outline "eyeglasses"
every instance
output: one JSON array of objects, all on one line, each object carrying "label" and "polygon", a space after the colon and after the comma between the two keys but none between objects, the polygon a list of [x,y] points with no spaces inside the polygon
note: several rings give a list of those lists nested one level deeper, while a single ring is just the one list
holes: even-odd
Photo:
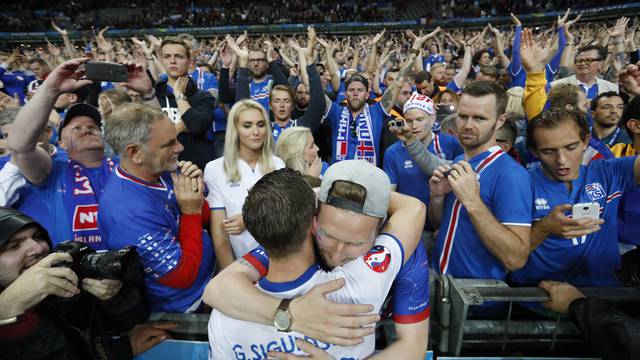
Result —
[{"label": "eyeglasses", "polygon": [[266,62],[267,60],[263,58],[258,58],[260,59],[248,59],[248,62],[257,62],[261,63],[262,62]]},{"label": "eyeglasses", "polygon": [[582,59],[576,59],[575,62],[576,65],[579,65],[584,63],[585,65],[589,65],[594,62],[603,60],[596,58],[584,58]]}]

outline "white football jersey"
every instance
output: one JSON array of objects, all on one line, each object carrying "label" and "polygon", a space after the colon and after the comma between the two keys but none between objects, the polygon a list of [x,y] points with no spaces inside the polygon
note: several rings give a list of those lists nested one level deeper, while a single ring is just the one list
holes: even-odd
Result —
[{"label": "white football jersey", "polygon": [[[262,291],[278,298],[290,298],[302,295],[314,286],[334,279],[343,278],[347,281],[345,286],[339,290],[328,295],[329,299],[338,303],[374,304],[373,313],[378,313],[403,263],[403,248],[399,240],[389,234],[381,234],[376,239],[374,246],[365,255],[329,272],[323,271],[316,263],[296,280],[282,283],[274,283],[262,278],[256,286]],[[218,360],[237,359],[250,360],[267,359],[267,352],[272,351],[290,352],[299,355],[305,354],[296,347],[295,338],[304,338],[330,354],[335,358],[343,360],[354,360],[363,359],[371,355],[375,349],[375,333],[364,338],[364,342],[355,346],[341,346],[325,343],[294,332],[286,333],[277,331],[275,327],[231,318],[214,309],[209,320],[208,329],[210,348],[210,359]]]}]

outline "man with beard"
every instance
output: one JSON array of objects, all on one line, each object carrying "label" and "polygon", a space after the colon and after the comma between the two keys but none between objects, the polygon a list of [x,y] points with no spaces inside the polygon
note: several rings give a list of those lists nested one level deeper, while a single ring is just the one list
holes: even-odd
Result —
[{"label": "man with beard", "polygon": [[[315,196],[301,176],[287,169],[276,171],[264,177],[252,189],[243,210],[247,226],[264,247],[247,254],[242,261],[231,266],[212,281],[206,290],[205,299],[221,311],[235,311],[229,299],[238,296],[260,306],[247,306],[254,314],[245,311],[236,318],[254,321],[258,324],[228,318],[217,311],[213,312],[209,329],[214,358],[227,358],[234,353],[258,351],[252,344],[264,344],[271,338],[283,346],[268,349],[259,355],[266,357],[266,351],[298,352],[294,340],[299,334],[283,334],[275,331],[299,331],[310,336],[317,336],[313,326],[321,328],[316,319],[307,322],[310,312],[322,314],[327,309],[311,306],[304,300],[342,288],[342,276],[347,280],[344,288],[331,296],[332,301],[343,303],[373,303],[376,314],[402,263],[412,261],[410,254],[418,242],[425,207],[415,199],[389,192],[389,180],[382,171],[363,161],[346,161],[331,166],[325,175],[319,194],[320,206],[316,219]],[[377,356],[392,353],[404,359],[420,359],[424,357],[427,335],[426,330],[428,314],[423,311],[414,315],[422,319],[400,328],[398,333],[400,340]],[[354,330],[354,337],[364,336],[364,342],[338,342],[345,335],[334,333],[313,342],[319,348],[341,358],[348,357],[363,358],[373,352],[374,339],[371,327]],[[426,303],[419,304],[422,309],[428,308],[425,291],[428,285],[423,282],[427,276],[424,259],[416,265],[424,271],[409,287],[420,294]],[[282,206],[282,213],[274,214],[268,204],[278,201]],[[355,328],[367,323],[368,315],[352,322]],[[278,309],[272,328],[258,323],[270,324],[274,309]],[[379,235],[378,230],[387,214],[391,216]],[[357,306],[332,304],[343,314],[346,307]],[[262,292],[251,284],[262,277],[258,284]],[[297,344],[302,350],[311,352],[308,346]],[[308,293],[291,302],[291,297]],[[282,356],[269,352],[268,356],[278,358]],[[332,344],[357,345],[349,347],[337,346]],[[225,296],[218,293],[225,288]],[[274,228],[273,223],[282,224]],[[334,279],[327,284],[319,284]]]},{"label": "man with beard", "polygon": [[28,66],[30,71],[32,71],[36,79],[31,81],[27,86],[27,98],[31,98],[39,87],[44,81],[48,75],[51,71],[49,65],[42,59],[39,58],[29,59]]},{"label": "man with beard", "polygon": [[495,82],[485,81],[473,81],[465,88],[459,104],[456,123],[458,138],[465,154],[456,158],[456,164],[439,166],[429,181],[430,193],[429,219],[434,226],[439,226],[433,259],[438,261],[436,269],[440,274],[450,274],[456,277],[505,279],[507,272],[519,269],[526,263],[530,247],[529,240],[532,217],[531,210],[533,202],[533,186],[529,173],[497,146],[495,131],[505,122],[507,97],[503,88]]},{"label": "man with beard", "polygon": [[624,104],[623,100],[617,92],[607,92],[599,95],[591,101],[591,112],[593,121],[592,126],[592,136],[610,147],[610,148],[617,144],[629,144],[632,142],[627,133],[618,125],[624,109]]},{"label": "man with beard", "polygon": [[[270,110],[270,93],[272,88],[276,85],[287,85],[288,81],[286,76],[276,61],[269,61],[265,52],[259,48],[253,48],[249,50],[245,47],[241,48],[231,36],[227,35],[226,40],[227,45],[231,48],[238,57],[238,80],[243,79],[249,79],[249,90],[250,98],[256,101],[268,111]],[[238,91],[245,91],[245,89],[240,89],[236,85],[236,101],[240,100]]]},{"label": "man with beard", "polygon": [[[316,37],[314,29],[310,27],[308,31],[309,40],[306,48],[296,48],[300,56],[305,58],[307,65],[306,69],[309,79],[311,92],[309,105],[304,114],[299,118],[292,118],[292,113],[294,109],[294,101],[295,95],[292,89],[287,85],[275,85],[270,91],[268,99],[270,104],[266,109],[270,112],[274,121],[272,123],[272,135],[275,143],[282,132],[286,129],[292,126],[304,126],[310,128],[314,135],[319,129],[323,114],[325,101],[320,79],[316,70],[316,65],[313,61],[313,51]],[[233,43],[230,43],[230,47],[238,55],[239,71],[236,87],[236,101],[249,98],[251,88],[247,74],[247,69],[248,57],[251,52],[241,49]]]}]

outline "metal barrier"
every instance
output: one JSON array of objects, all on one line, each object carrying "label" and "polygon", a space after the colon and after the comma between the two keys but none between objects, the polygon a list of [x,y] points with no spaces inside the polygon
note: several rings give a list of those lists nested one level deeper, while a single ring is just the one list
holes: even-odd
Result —
[{"label": "metal barrier", "polygon": [[[559,315],[546,319],[518,320],[513,318],[514,302],[545,302],[550,299],[544,290],[537,288],[511,288],[504,281],[487,279],[457,279],[447,274],[446,276],[437,276],[432,291],[432,311],[430,341],[439,352],[459,357],[464,344],[492,344],[499,345],[503,353],[509,344],[547,345],[551,353],[559,343],[582,343],[582,338],[577,329],[568,318]],[[592,296],[616,303],[631,302],[640,302],[640,290],[629,288],[580,288],[586,296]],[[485,305],[489,302],[505,303],[507,309],[504,318],[476,319],[469,317],[470,306]]]}]

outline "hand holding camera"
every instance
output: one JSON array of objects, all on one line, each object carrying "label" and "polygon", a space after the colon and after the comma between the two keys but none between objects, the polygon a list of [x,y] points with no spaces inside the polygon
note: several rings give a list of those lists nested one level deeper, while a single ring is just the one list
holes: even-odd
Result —
[{"label": "hand holding camera", "polygon": [[393,119],[388,122],[389,130],[393,134],[401,141],[406,145],[412,144],[417,138],[409,129],[405,124],[404,120],[400,119]]},{"label": "hand holding camera", "polygon": [[78,286],[78,277],[70,268],[62,267],[54,267],[56,263],[74,261],[69,253],[52,253],[47,256],[25,271],[0,294],[0,318],[5,319],[17,316],[32,308],[41,302],[50,295],[54,295],[64,298],[70,298],[80,293]]}]

